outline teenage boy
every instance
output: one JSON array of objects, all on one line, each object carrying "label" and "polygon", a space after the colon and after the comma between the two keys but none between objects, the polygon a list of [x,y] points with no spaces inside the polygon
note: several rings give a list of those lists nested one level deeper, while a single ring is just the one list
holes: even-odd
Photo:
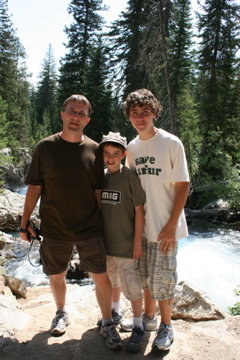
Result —
[{"label": "teenage boy", "polygon": [[28,241],[28,232],[35,236],[34,230],[28,222],[39,198],[40,201],[41,233],[44,239],[41,248],[44,273],[49,276],[50,284],[57,310],[50,329],[51,335],[58,336],[64,334],[69,323],[69,319],[65,307],[67,286],[66,285],[66,276],[68,265],[75,244],[76,245],[83,268],[89,272],[95,284],[95,290],[98,303],[101,310],[103,320],[100,332],[105,339],[108,347],[114,350],[122,349],[121,339],[112,321],[111,306],[111,285],[106,270],[106,259],[102,233],[101,218],[98,203],[104,182],[104,169],[102,155],[98,148],[98,144],[84,134],[84,130],[90,121],[92,107],[87,98],[80,94],[74,94],[65,100],[61,111],[62,131],[43,139],[36,147],[26,179],[28,185],[23,214],[19,230],[22,239]]},{"label": "teenage boy", "polygon": [[121,289],[126,298],[131,301],[133,316],[133,326],[132,333],[128,341],[126,349],[131,352],[137,352],[141,350],[144,342],[145,334],[142,321],[142,293],[141,278],[138,267],[138,260],[142,254],[142,249],[141,242],[144,223],[144,212],[145,194],[142,188],[139,180],[135,172],[121,164],[126,154],[126,138],[117,133],[110,132],[104,136],[100,145],[103,151],[103,158],[106,168],[106,186],[102,192],[101,203],[104,239],[107,258],[107,270],[112,286],[114,305],[116,313],[119,309],[119,298]]},{"label": "teenage boy", "polygon": [[129,94],[124,104],[124,113],[138,133],[137,137],[130,142],[127,149],[127,163],[130,168],[135,169],[141,181],[142,186],[146,193],[145,218],[143,249],[144,254],[140,261],[140,269],[144,291],[144,312],[143,317],[146,329],[152,330],[158,324],[155,313],[156,299],[158,301],[161,317],[161,323],[152,345],[152,349],[168,350],[173,342],[173,327],[171,323],[171,314],[175,288],[177,281],[176,264],[177,240],[188,235],[184,211],[184,207],[189,191],[189,177],[184,149],[180,140],[175,136],[161,129],[155,128],[154,123],[163,108],[154,95],[148,89],[139,89]]}]

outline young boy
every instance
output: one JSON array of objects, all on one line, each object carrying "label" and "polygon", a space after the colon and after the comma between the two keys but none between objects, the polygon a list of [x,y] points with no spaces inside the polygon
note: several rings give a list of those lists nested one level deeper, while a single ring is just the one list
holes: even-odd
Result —
[{"label": "young boy", "polygon": [[121,136],[120,133],[109,132],[108,135],[104,136],[100,145],[103,151],[103,157],[106,168],[106,187],[102,192],[101,203],[104,239],[107,258],[107,271],[112,285],[114,306],[113,319],[119,310],[119,298],[121,289],[126,298],[131,301],[133,313],[133,327],[131,336],[128,341],[126,349],[131,352],[136,352],[141,350],[144,342],[145,332],[143,328],[142,317],[142,293],[141,278],[138,267],[138,260],[142,254],[141,240],[144,224],[144,211],[145,195],[135,171],[128,168],[120,163],[124,159],[127,144],[126,138]]},{"label": "young boy", "polygon": [[[173,328],[171,324],[171,315],[174,292],[177,281],[176,264],[177,240],[187,236],[187,227],[183,209],[189,192],[189,177],[184,149],[180,140],[175,136],[161,129],[157,129],[154,124],[162,108],[155,96],[147,89],[139,89],[129,94],[124,104],[125,114],[139,135],[129,143],[127,150],[127,165],[131,168],[136,170],[146,195],[144,236],[143,247],[143,256],[140,260],[140,269],[144,291],[144,304],[145,312],[143,316],[144,323],[147,330],[153,330],[157,323],[155,313],[156,299],[158,301],[161,317],[160,326],[152,345],[152,349],[168,350],[173,342]],[[124,328],[124,321],[121,326]]]}]

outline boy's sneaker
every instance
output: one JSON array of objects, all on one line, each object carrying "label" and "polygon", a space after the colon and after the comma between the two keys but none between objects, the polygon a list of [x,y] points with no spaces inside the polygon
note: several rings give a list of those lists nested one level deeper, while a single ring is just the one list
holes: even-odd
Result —
[{"label": "boy's sneaker", "polygon": [[121,339],[118,333],[114,324],[112,323],[110,323],[100,327],[100,333],[102,336],[106,341],[106,345],[112,350],[121,350],[123,346],[122,345]]},{"label": "boy's sneaker", "polygon": [[59,336],[65,333],[66,329],[66,328],[70,323],[68,316],[68,315],[64,310],[60,309],[61,310],[57,310],[56,315],[53,320],[51,326],[50,331],[52,335]]},{"label": "boy's sneaker", "polygon": [[132,331],[132,333],[128,341],[127,345],[126,350],[130,352],[139,352],[142,348],[144,343],[145,335],[145,331],[139,327],[135,326]]},{"label": "boy's sneaker", "polygon": [[152,345],[152,349],[155,350],[168,350],[172,344],[174,339],[173,328],[173,326],[171,325],[166,325],[162,323],[161,323],[160,327],[154,340]]},{"label": "boy's sneaker", "polygon": [[[157,318],[155,314],[154,317],[155,318],[150,318],[144,313],[143,312],[142,318],[145,331],[153,331],[157,330]],[[128,331],[126,332],[132,331],[133,327],[133,320],[125,319],[127,320],[123,320],[120,324],[120,326],[123,331]]]}]

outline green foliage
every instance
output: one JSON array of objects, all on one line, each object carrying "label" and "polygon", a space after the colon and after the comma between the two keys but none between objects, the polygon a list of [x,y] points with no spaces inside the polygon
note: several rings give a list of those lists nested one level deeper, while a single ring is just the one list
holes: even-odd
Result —
[{"label": "green foliage", "polygon": [[[35,120],[37,124],[36,128],[37,130],[47,128],[49,129],[49,133],[56,133],[59,129],[58,113],[59,111],[57,105],[57,76],[55,68],[55,61],[54,59],[51,44],[49,46],[42,64],[42,70],[40,74],[40,79],[37,85],[37,89],[35,93],[35,100],[34,104],[36,113],[36,117]],[[44,118],[48,120],[49,124],[44,124]]]},{"label": "green foliage", "polygon": [[191,88],[186,88],[181,90],[181,94],[179,94],[178,99],[178,133],[183,143],[185,149],[188,165],[191,180],[193,183],[198,172],[199,156],[201,145],[202,140],[199,129],[199,115],[197,109],[197,104],[191,92]]},{"label": "green foliage", "polygon": [[[235,316],[240,315],[240,301],[236,302],[232,307],[228,307],[228,311],[229,311],[231,315]],[[235,296],[239,296],[240,298],[240,287],[238,284],[237,289],[234,290],[235,294]]]},{"label": "green foliage", "polygon": [[93,48],[92,49],[90,55],[90,59],[88,69],[86,76],[85,93],[87,97],[93,106],[93,113],[91,116],[91,121],[84,132],[96,141],[100,142],[103,134],[107,134],[112,129],[113,103],[111,90],[111,86],[107,84],[108,76],[109,72],[108,67],[107,56],[106,58],[107,49],[102,43],[102,39],[100,36]]},{"label": "green foliage", "polygon": [[62,104],[64,100],[72,94],[85,93],[86,74],[90,57],[91,48],[96,40],[97,36],[102,29],[103,19],[98,13],[98,12],[106,9],[102,5],[102,0],[91,0],[87,1],[79,0],[71,0],[68,9],[69,14],[72,14],[74,21],[70,26],[65,28],[68,39],[67,47],[69,51],[61,60],[59,83],[59,104]]},{"label": "green foliage", "polygon": [[213,176],[205,173],[204,176],[198,177],[200,178],[195,177],[195,180],[192,184],[192,193],[188,200],[188,204],[187,207],[198,209],[203,207],[208,203],[217,199],[223,198],[225,200],[229,202],[231,210],[236,211],[240,211],[240,188],[239,173],[239,169],[235,167],[231,167],[230,164],[226,164],[226,172],[229,171],[228,175],[223,179],[213,180]]},{"label": "green foliage", "polygon": [[8,108],[6,101],[3,100],[1,96],[0,97],[0,149],[4,148],[7,146],[8,140],[7,134],[8,130],[7,115],[7,106]]},{"label": "green foliage", "polygon": [[25,54],[21,44],[14,31],[8,12],[8,4],[6,0],[0,0],[0,95],[6,103],[8,107],[8,111],[6,113],[5,135],[7,140],[7,145],[12,148],[16,148],[19,144],[23,143],[25,144],[27,136],[28,116],[28,86],[26,72],[26,66],[24,60]]}]

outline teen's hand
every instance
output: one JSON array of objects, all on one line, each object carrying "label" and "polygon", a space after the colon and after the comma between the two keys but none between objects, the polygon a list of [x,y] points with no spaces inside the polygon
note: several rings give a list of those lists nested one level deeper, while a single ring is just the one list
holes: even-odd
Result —
[{"label": "teen's hand", "polygon": [[159,234],[158,239],[159,244],[160,242],[159,250],[164,254],[168,254],[168,253],[176,248],[176,227],[169,224],[166,224]]}]

